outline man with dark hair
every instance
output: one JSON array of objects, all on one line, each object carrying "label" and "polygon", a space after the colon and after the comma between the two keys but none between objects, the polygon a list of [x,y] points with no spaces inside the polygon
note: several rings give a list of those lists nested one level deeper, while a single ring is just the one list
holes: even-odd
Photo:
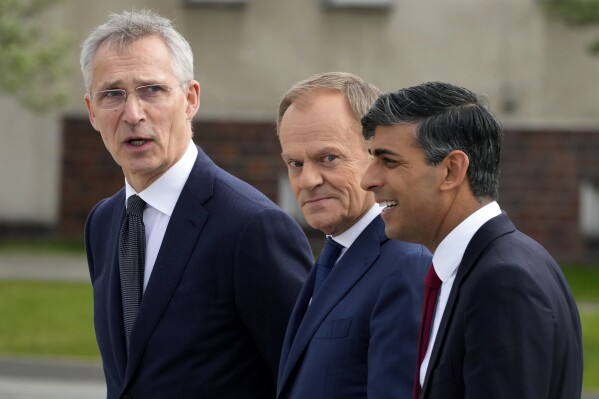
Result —
[{"label": "man with dark hair", "polygon": [[378,203],[386,205],[382,213],[388,237],[423,244],[433,253],[433,264],[426,278],[414,398],[431,399],[476,398],[567,399],[580,398],[582,381],[582,349],[580,320],[575,302],[559,266],[542,246],[516,229],[506,214],[502,213],[497,202],[500,150],[502,130],[499,123],[474,92],[450,84],[432,82],[381,95],[362,120],[364,136],[371,141],[370,150],[374,158],[362,180],[362,187],[373,192]]}]

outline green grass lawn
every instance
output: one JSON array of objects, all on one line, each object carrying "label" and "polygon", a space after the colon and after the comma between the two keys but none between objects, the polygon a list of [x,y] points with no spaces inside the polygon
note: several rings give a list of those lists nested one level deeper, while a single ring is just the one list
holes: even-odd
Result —
[{"label": "green grass lawn", "polygon": [[581,318],[583,333],[583,348],[584,364],[583,387],[587,389],[599,390],[599,312],[589,313],[581,311]]},{"label": "green grass lawn", "polygon": [[83,239],[70,239],[58,238],[54,239],[48,238],[42,238],[37,240],[27,239],[5,239],[0,241],[0,254],[5,253],[47,253],[51,254],[58,253],[79,253],[83,254],[85,250],[84,247]]},{"label": "green grass lawn", "polygon": [[[3,321],[0,325],[0,356],[39,356],[99,359],[93,330],[91,286],[87,283],[64,283],[56,282],[0,280],[0,317]],[[599,268],[574,267],[565,269],[565,274],[580,306],[583,332],[584,364],[584,389],[599,390]]]},{"label": "green grass lawn", "polygon": [[0,281],[0,313],[2,321],[0,325],[0,355],[48,356],[90,358],[99,358],[93,329],[91,288],[90,284],[31,281]]}]

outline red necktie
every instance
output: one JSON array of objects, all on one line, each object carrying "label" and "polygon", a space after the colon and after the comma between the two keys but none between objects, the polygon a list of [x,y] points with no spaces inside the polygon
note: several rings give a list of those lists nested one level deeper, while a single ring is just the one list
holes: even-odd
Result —
[{"label": "red necktie", "polygon": [[413,399],[419,399],[421,391],[420,378],[420,370],[421,364],[426,354],[431,331],[431,327],[433,318],[433,314],[438,296],[439,290],[442,284],[442,282],[436,273],[432,264],[431,265],[425,278],[424,287],[424,300],[418,344],[417,360]]}]

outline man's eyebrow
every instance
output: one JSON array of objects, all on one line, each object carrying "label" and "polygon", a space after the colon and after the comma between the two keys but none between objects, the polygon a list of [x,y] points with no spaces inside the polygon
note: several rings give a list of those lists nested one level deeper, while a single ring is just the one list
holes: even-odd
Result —
[{"label": "man's eyebrow", "polygon": [[379,157],[385,155],[391,155],[398,156],[400,155],[396,153],[387,149],[376,148],[378,149],[370,150],[369,151],[370,153],[377,157]]}]

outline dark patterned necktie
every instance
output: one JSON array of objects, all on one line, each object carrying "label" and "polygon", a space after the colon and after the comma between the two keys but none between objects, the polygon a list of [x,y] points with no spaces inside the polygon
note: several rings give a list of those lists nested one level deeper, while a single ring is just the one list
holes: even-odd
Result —
[{"label": "dark patterned necktie", "polygon": [[122,225],[119,240],[118,254],[120,273],[123,317],[126,343],[127,354],[129,353],[130,343],[130,335],[138,310],[143,290],[143,281],[145,257],[145,230],[143,222],[143,211],[146,204],[138,195],[132,195],[127,202],[127,206],[126,215]]},{"label": "dark patterned necktie", "polygon": [[327,237],[322,251],[317,261],[317,269],[314,289],[312,297],[314,297],[330,273],[339,255],[344,247],[335,241],[331,237]]},{"label": "dark patterned necktie", "polygon": [[438,297],[439,292],[442,282],[439,278],[432,264],[431,265],[425,278],[424,287],[424,301],[421,321],[420,326],[420,331],[418,345],[416,372],[414,387],[413,399],[419,399],[421,394],[420,375],[421,365],[427,352],[428,345],[431,331],[434,311]]}]

